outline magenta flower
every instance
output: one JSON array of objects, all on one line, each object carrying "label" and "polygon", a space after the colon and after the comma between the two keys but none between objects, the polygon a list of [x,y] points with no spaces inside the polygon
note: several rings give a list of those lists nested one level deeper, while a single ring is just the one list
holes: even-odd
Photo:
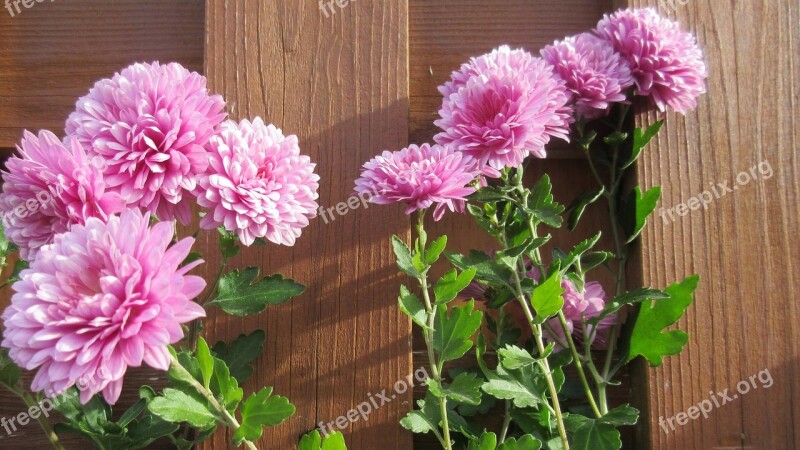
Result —
[{"label": "magenta flower", "polygon": [[[603,310],[607,301],[607,296],[601,284],[597,282],[587,282],[581,293],[570,280],[563,279],[561,285],[564,290],[563,298],[564,302],[563,311],[572,336],[579,341],[591,337],[595,346],[602,347],[606,345],[606,335],[610,327],[614,325],[617,316],[609,316],[603,319],[598,324],[595,332],[592,325],[587,325],[588,336],[584,336],[582,321],[598,317]],[[545,328],[552,330],[554,335],[550,334],[549,330],[545,334],[546,338],[556,343],[556,347],[560,349],[565,340],[564,330],[558,318],[553,318],[548,321],[549,327]]]},{"label": "magenta flower", "polygon": [[3,191],[0,195],[0,209],[6,237],[20,248],[20,256],[27,261],[33,260],[40,247],[51,242],[56,234],[64,232],[73,224],[83,224],[90,216],[105,220],[110,215],[122,211],[127,205],[117,193],[107,192],[101,171],[87,160],[87,156],[77,141],[70,137],[66,141],[66,146],[50,131],[41,131],[38,136],[26,131],[18,149],[19,156],[13,156],[6,162],[6,170],[3,174]]},{"label": "magenta flower", "polygon": [[604,115],[608,110],[611,103],[626,101],[625,89],[632,86],[634,82],[627,61],[617,54],[608,42],[589,33],[583,33],[573,37],[569,37],[562,41],[557,41],[541,50],[542,57],[554,67],[555,74],[565,81],[567,89],[571,92],[576,111],[580,116],[590,119]]},{"label": "magenta flower", "polygon": [[9,349],[10,359],[27,370],[37,370],[30,389],[56,395],[78,383],[85,388],[81,393],[81,402],[85,403],[99,391],[109,403],[115,403],[119,397],[126,369],[144,364],[166,371],[171,363],[167,346],[183,338],[182,324],[205,315],[203,308],[191,300],[205,288],[205,281],[200,277],[185,274],[202,261],[179,267],[190,251],[193,239],[187,238],[170,247],[174,232],[174,222],[161,222],[149,228],[150,216],[135,209],[110,217],[107,222],[90,217],[84,225],[75,225],[67,232],[57,236],[52,244],[44,246],[29,268],[21,272],[21,279],[14,284],[11,305],[3,312],[4,330],[2,346]]},{"label": "magenta flower", "polygon": [[302,230],[316,214],[319,176],[314,173],[315,166],[308,156],[301,155],[297,137],[293,135],[285,137],[281,130],[257,117],[252,123],[246,120],[239,123],[227,121],[222,124],[219,131],[209,142],[210,162],[209,171],[200,178],[198,204],[211,210],[201,221],[201,227],[208,229],[224,226],[228,231],[236,231],[243,244],[249,246],[258,238],[264,237],[274,243],[292,246],[300,235]]},{"label": "magenta flower", "polygon": [[405,213],[410,214],[419,209],[426,209],[435,204],[434,219],[439,220],[445,212],[445,207],[455,212],[463,212],[465,205],[465,198],[475,192],[475,188],[470,185],[478,175],[471,158],[449,146],[423,144],[419,146],[413,145],[395,152],[385,151],[363,165],[360,178],[356,180],[355,192],[369,196],[370,202],[378,204],[408,203]]},{"label": "magenta flower", "polygon": [[88,94],[77,101],[76,108],[67,121],[66,128],[68,134],[75,134],[90,156],[100,155],[105,161],[104,170],[107,184],[122,195],[129,204],[136,205],[156,214],[162,221],[176,219],[185,224],[191,222],[190,195],[196,188],[197,179],[208,167],[208,157],[204,146],[224,117],[224,102],[221,96],[208,94],[205,77],[189,71],[177,63],[162,65],[155,62],[151,64],[133,64],[108,79],[99,80]]},{"label": "magenta flower", "polygon": [[625,9],[604,17],[598,24],[596,32],[600,37],[609,41],[617,52],[629,62],[637,88],[636,94],[651,97],[659,109],[663,111],[668,106],[683,114],[697,107],[697,98],[706,91],[705,81],[708,76],[702,53],[693,34],[682,31],[678,23],[660,16],[654,8],[644,9]]},{"label": "magenta flower", "polygon": [[545,146],[553,136],[568,139],[568,126],[572,118],[572,110],[567,105],[569,98],[563,81],[555,77],[551,67],[540,58],[535,58],[521,49],[512,50],[507,46],[503,46],[488,54],[473,59],[451,75],[451,80],[438,89],[445,96],[435,124],[443,130],[434,137],[436,143],[450,145],[474,158],[484,175],[497,178],[500,169],[517,166],[530,154],[543,159],[546,155]]}]

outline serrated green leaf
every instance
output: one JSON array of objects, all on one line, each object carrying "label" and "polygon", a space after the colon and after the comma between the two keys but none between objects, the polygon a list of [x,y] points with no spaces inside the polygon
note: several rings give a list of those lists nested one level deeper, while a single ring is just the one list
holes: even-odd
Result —
[{"label": "serrated green leaf", "polygon": [[298,446],[298,450],[347,450],[343,435],[339,432],[334,432],[322,439],[319,432],[316,430],[303,436]]},{"label": "serrated green leaf", "polygon": [[641,190],[637,185],[623,203],[622,211],[624,212],[623,225],[628,236],[627,243],[629,243],[636,239],[642,231],[647,223],[648,217],[655,209],[661,196],[661,186],[654,187],[642,194]]},{"label": "serrated green leaf", "polygon": [[644,148],[660,130],[664,123],[664,120],[660,120],[649,126],[648,126],[646,130],[637,127],[634,132],[632,151],[628,160],[621,166],[622,170],[626,169],[636,162],[641,154],[641,153]]},{"label": "serrated green leaf", "polygon": [[230,374],[241,384],[251,376],[253,371],[251,364],[256,359],[262,354],[265,338],[265,334],[263,330],[257,330],[247,335],[241,334],[229,344],[221,341],[216,343],[212,349],[213,353],[219,358],[225,362],[229,369]]},{"label": "serrated green leaf", "polygon": [[470,300],[467,304],[448,310],[446,305],[439,305],[437,315],[435,319],[436,324],[433,339],[433,345],[435,350],[439,355],[441,361],[446,362],[460,358],[472,347],[473,343],[471,338],[480,327],[482,322],[483,312],[474,310],[474,301]]},{"label": "serrated green leaf", "polygon": [[603,319],[617,313],[622,307],[651,300],[655,301],[669,298],[669,295],[662,291],[650,288],[640,288],[622,294],[614,298],[607,303],[600,315],[592,318],[587,322],[594,325],[598,323]]},{"label": "serrated green leaf", "polygon": [[428,321],[429,315],[417,296],[409,291],[405,285],[401,285],[398,300],[399,307],[402,312],[410,317],[414,323],[425,329],[429,329]]},{"label": "serrated green leaf", "polygon": [[552,187],[549,176],[545,174],[531,191],[526,210],[537,222],[543,223],[554,228],[559,228],[562,224],[564,219],[559,215],[565,211],[565,207],[555,202],[552,193]]},{"label": "serrated green leaf", "polygon": [[196,357],[197,359],[202,377],[202,381],[205,388],[208,389],[211,378],[214,373],[214,361],[207,343],[202,337],[199,337],[197,341]]},{"label": "serrated green leaf", "polygon": [[622,445],[619,431],[612,425],[605,423],[576,414],[571,414],[563,420],[572,440],[570,448],[574,450],[616,450],[620,449]]},{"label": "serrated green leaf", "polygon": [[172,388],[165,388],[162,396],[157,397],[148,404],[148,410],[152,413],[167,421],[176,423],[185,422],[199,428],[205,428],[213,426],[218,420],[205,400],[200,400],[195,394],[191,394]]},{"label": "serrated green leaf", "polygon": [[571,203],[567,209],[569,211],[568,224],[568,229],[571,231],[575,229],[587,207],[598,200],[602,196],[605,191],[605,187],[601,187],[599,190],[590,192],[585,192],[581,194]]},{"label": "serrated green leaf", "polygon": [[435,300],[438,304],[450,302],[463,290],[469,285],[475,276],[476,272],[476,268],[471,268],[459,273],[454,269],[452,269],[439,279],[434,287]]},{"label": "serrated green leaf", "polygon": [[514,345],[506,345],[505,347],[498,350],[498,354],[501,364],[507,369],[513,370],[536,364],[537,360],[527,351]]},{"label": "serrated green leaf", "polygon": [[611,410],[600,418],[597,420],[600,422],[615,426],[624,426],[628,425],[631,426],[637,423],[639,415],[639,411],[628,404],[623,404]]},{"label": "serrated green leaf", "polygon": [[566,256],[562,265],[562,270],[567,270],[587,252],[595,246],[603,234],[599,231],[597,234],[581,242],[572,249]]},{"label": "serrated green leaf", "polygon": [[562,295],[564,291],[561,285],[561,274],[555,271],[550,277],[535,288],[530,298],[530,302],[536,314],[534,321],[539,324],[544,323],[548,318],[553,316],[559,312],[563,306],[564,302]]},{"label": "serrated green leaf", "polygon": [[610,252],[602,251],[598,251],[596,252],[588,252],[583,255],[580,260],[581,262],[581,266],[584,272],[587,272],[609,260],[614,258],[614,254]]},{"label": "serrated green leaf", "polygon": [[429,248],[425,251],[425,261],[427,265],[431,265],[438,261],[439,257],[446,247],[447,240],[447,236],[443,235],[430,244]]},{"label": "serrated green leaf", "polygon": [[510,201],[512,200],[509,194],[515,188],[511,186],[484,186],[479,189],[468,198],[475,202],[481,203],[506,201]]},{"label": "serrated green leaf", "polygon": [[228,367],[224,361],[218,358],[213,358],[213,376],[210,383],[210,390],[217,398],[222,399],[222,406],[231,413],[235,411],[242,399],[244,394],[243,389],[239,387],[236,378],[232,377]]},{"label": "serrated green leaf", "polygon": [[493,433],[483,433],[478,441],[471,441],[469,444],[468,450],[496,450],[497,440],[497,436]]},{"label": "serrated green leaf", "polygon": [[227,259],[235,256],[239,253],[241,248],[239,245],[237,236],[223,227],[218,228],[219,235],[218,242],[220,251],[224,259]]},{"label": "serrated green leaf", "polygon": [[479,335],[476,350],[479,365],[487,380],[482,386],[482,390],[488,394],[502,400],[512,400],[515,406],[519,408],[525,408],[543,404],[546,400],[542,383],[534,382],[543,377],[537,366],[525,366],[517,370],[507,370],[500,363],[495,371],[489,370],[484,361],[485,347],[485,342],[482,335]]},{"label": "serrated green leaf", "polygon": [[306,287],[289,279],[285,279],[280,275],[274,275],[262,278],[258,280],[260,269],[256,267],[247,267],[244,271],[234,270],[222,276],[219,282],[217,292],[214,299],[209,304],[223,309],[226,313],[238,316],[245,316],[260,313],[269,305],[281,304],[302,293]]},{"label": "serrated green leaf", "polygon": [[233,437],[234,442],[238,445],[245,440],[252,441],[258,440],[262,436],[264,426],[272,426],[277,425],[293,415],[295,411],[295,407],[285,397],[272,395],[272,388],[264,387],[257,393],[251,394],[243,403],[241,409],[242,420],[240,428],[235,431]]},{"label": "serrated green leaf", "polygon": [[437,397],[441,398],[446,397],[457,402],[476,406],[481,403],[481,387],[484,381],[480,379],[474,373],[464,372],[456,377],[450,385],[443,385],[431,379],[427,384],[431,393]]},{"label": "serrated green leaf", "polygon": [[530,435],[526,435],[517,439],[513,438],[509,438],[496,449],[498,450],[537,450],[541,449],[542,444],[539,440]]},{"label": "serrated green leaf", "polygon": [[418,277],[419,273],[414,264],[410,249],[408,247],[398,236],[392,236],[392,244],[396,259],[397,265],[400,270],[413,277]]},{"label": "serrated green leaf", "polygon": [[475,279],[494,284],[503,285],[507,285],[512,275],[511,271],[506,267],[496,262],[485,253],[477,250],[471,250],[468,255],[445,252],[447,258],[457,268],[465,271],[474,268],[476,271]]},{"label": "serrated green leaf", "polygon": [[699,282],[699,276],[694,275],[679,283],[675,283],[664,291],[670,297],[649,304],[643,303],[635,319],[626,360],[630,361],[637,356],[642,356],[648,360],[652,366],[660,366],[663,362],[663,357],[678,354],[689,339],[685,332],[678,330],[663,331],[665,329],[679,320],[693,301],[693,293],[696,289]]}]

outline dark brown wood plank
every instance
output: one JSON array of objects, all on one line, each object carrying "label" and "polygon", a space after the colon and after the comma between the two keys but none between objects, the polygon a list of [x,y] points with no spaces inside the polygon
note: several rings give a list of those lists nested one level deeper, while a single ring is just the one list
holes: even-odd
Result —
[{"label": "dark brown wood plank", "polygon": [[203,26],[204,6],[202,0],[186,0],[171,2],[156,0],[117,0],[109,3],[88,0],[34,2],[33,6],[12,17],[6,9],[0,11],[0,111],[0,148],[12,148],[20,138],[25,127],[32,130],[47,129],[63,136],[64,124],[78,97],[85,94],[97,79],[109,76],[135,61],[178,61],[193,70],[202,70],[203,52]]},{"label": "dark brown wood plank", "polygon": [[[258,1],[228,2],[208,0],[207,4],[206,72],[213,90],[226,96],[234,119],[259,115],[300,137],[301,148],[319,165],[321,204],[330,207],[350,197],[361,164],[383,149],[396,149],[405,146],[408,137],[407,2],[352,2],[327,19],[315,2]],[[246,251],[236,264],[257,264],[266,272],[281,272],[309,286],[304,296],[247,321],[213,316],[208,328],[216,338],[226,338],[257,327],[267,330],[266,351],[246,389],[254,389],[257,384],[276,385],[276,392],[289,397],[298,407],[297,414],[287,423],[267,432],[260,448],[294,448],[299,435],[323,422],[330,422],[411,373],[410,321],[395,308],[399,280],[389,240],[393,233],[407,236],[410,224],[399,207],[372,207],[350,212],[329,223],[317,218],[292,250],[274,246]],[[397,421],[411,408],[411,390],[369,415],[369,422],[359,421],[346,430],[349,449],[411,449],[411,434],[401,429]],[[219,433],[209,448],[230,448],[227,438]]]},{"label": "dark brown wood plank", "polygon": [[[641,427],[645,441],[640,448],[701,450],[714,449],[800,449],[800,385],[797,380],[800,375],[800,303],[795,301],[800,275],[800,251],[796,243],[800,220],[797,210],[800,167],[797,154],[798,78],[800,5],[795,1],[761,0],[738,4],[709,1],[675,2],[675,9],[662,2],[633,0],[632,6],[660,5],[661,12],[679,20],[685,29],[696,31],[709,66],[708,94],[702,98],[698,111],[685,117],[672,113],[666,115],[665,131],[645,152],[639,166],[639,185],[664,185],[662,206],[672,208],[709,189],[712,184],[728,182],[736,190],[711,202],[707,210],[699,209],[673,221],[656,217],[645,230],[640,254],[642,275],[645,285],[663,286],[697,272],[702,278],[693,306],[678,326],[691,334],[689,343],[681,356],[669,358],[661,369],[645,371],[639,383],[649,403],[649,427]],[[659,417],[671,417],[726,389],[737,398],[710,412],[708,419],[699,418],[666,433],[659,425]],[[758,387],[743,395],[736,392],[737,383],[767,369],[775,384],[766,389],[756,380]],[[775,171],[773,177],[760,176],[738,186],[737,175],[764,161]],[[659,118],[653,113],[640,115],[639,123],[651,123]]]}]

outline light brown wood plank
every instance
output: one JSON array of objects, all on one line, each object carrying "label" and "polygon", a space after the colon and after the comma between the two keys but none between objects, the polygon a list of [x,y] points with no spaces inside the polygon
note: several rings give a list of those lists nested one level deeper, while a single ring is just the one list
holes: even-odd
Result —
[{"label": "light brown wood plank", "polygon": [[[646,150],[638,167],[641,186],[664,185],[663,207],[673,207],[708,189],[712,183],[728,182],[732,188],[739,173],[767,160],[774,171],[772,178],[761,177],[712,202],[706,211],[700,209],[672,222],[656,217],[644,232],[641,253],[642,278],[646,285],[662,286],[697,272],[703,277],[694,304],[678,327],[691,333],[688,346],[680,356],[667,359],[664,367],[644,373],[650,410],[649,427],[641,429],[650,442],[640,448],[701,450],[714,449],[800,449],[800,383],[800,333],[796,324],[800,316],[800,304],[795,299],[800,278],[800,253],[796,242],[800,221],[797,210],[800,167],[797,154],[798,68],[800,42],[798,2],[765,0],[740,3],[693,0],[672,10],[661,7],[662,12],[678,19],[685,28],[696,31],[709,66],[709,90],[696,112],[684,117],[669,112],[663,134]],[[773,387],[755,389],[702,417],[667,433],[659,427],[658,418],[672,416],[727,388],[735,395],[737,383],[767,368],[775,381]],[[642,113],[639,123],[653,123],[657,115]],[[634,6],[656,5],[657,1],[633,1]]]},{"label": "light brown wood plank", "polygon": [[[222,93],[229,101],[234,119],[261,115],[300,137],[300,147],[316,161],[321,179],[321,205],[331,206],[350,197],[361,164],[384,148],[403,148],[408,137],[407,2],[353,2],[327,19],[314,2],[254,1],[207,1],[206,72],[214,91]],[[408,236],[409,222],[399,207],[372,207],[351,212],[327,224],[316,218],[293,250],[271,246],[246,252],[236,265],[257,264],[266,272],[281,272],[309,286],[304,296],[253,319],[237,320],[214,316],[208,328],[216,338],[232,337],[241,332],[259,327],[268,331],[265,355],[246,389],[254,389],[257,384],[276,385],[276,392],[289,397],[298,407],[298,412],[288,423],[267,432],[261,448],[293,449],[300,434],[313,428],[321,421],[330,422],[411,373],[410,321],[395,308],[399,280],[389,241],[392,233]],[[411,449],[411,434],[402,430],[397,422],[412,405],[410,391],[369,415],[369,422],[358,421],[345,431],[349,449]],[[218,435],[209,448],[230,448],[225,436]]]},{"label": "light brown wood plank", "polygon": [[59,135],[64,134],[64,124],[78,97],[85,94],[97,79],[111,76],[115,72],[136,61],[178,61],[193,70],[202,70],[203,52],[203,26],[204,6],[202,0],[185,0],[170,2],[155,0],[117,0],[112,2],[85,0],[37,2],[13,17],[3,8],[0,15],[0,148],[12,148],[21,137],[24,127],[33,130],[48,129]]}]

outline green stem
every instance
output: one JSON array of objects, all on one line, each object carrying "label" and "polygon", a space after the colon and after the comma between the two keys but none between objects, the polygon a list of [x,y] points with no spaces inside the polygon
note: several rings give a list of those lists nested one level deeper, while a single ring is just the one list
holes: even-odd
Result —
[{"label": "green stem", "polygon": [[562,309],[558,313],[558,317],[565,334],[569,348],[573,357],[576,368],[581,382],[593,412],[597,418],[601,418],[601,413],[596,403],[590,386],[587,379],[582,365],[581,358],[577,350]]},{"label": "green stem", "polygon": [[[228,427],[235,431],[241,427],[236,418],[232,415],[223,407],[219,403],[211,392],[207,390],[204,386],[194,379],[194,378],[180,363],[173,355],[172,360],[171,367],[175,370],[183,375],[182,379],[187,380],[197,392],[205,398],[216,412],[223,420]],[[258,450],[254,443],[245,439],[242,443],[245,447],[251,450]]]},{"label": "green stem", "polygon": [[511,417],[511,400],[505,400],[505,410],[504,421],[502,426],[501,433],[499,438],[498,445],[504,443],[509,429],[512,418]]},{"label": "green stem", "polygon": [[[66,450],[65,448],[61,443],[57,435],[49,422],[45,416],[41,414],[39,414],[36,419],[42,429],[53,447],[57,450]],[[40,405],[28,392],[11,391],[16,393],[21,398],[22,398],[29,409],[33,407],[40,407]]]},{"label": "green stem", "polygon": [[[442,376],[441,376],[443,360],[437,363],[433,344],[433,331],[435,328],[435,319],[438,308],[434,308],[430,298],[426,269],[418,278],[420,285],[426,310],[428,314],[428,330],[422,330],[427,348],[428,360],[432,372],[433,378],[437,383],[441,384]],[[452,450],[452,444],[449,427],[449,420],[447,414],[447,402],[445,396],[440,399],[440,411],[442,418],[442,429],[443,435],[439,438],[446,450]],[[421,255],[423,261],[426,245],[426,235],[424,231],[424,225],[425,209],[418,212],[417,232],[419,239]]]}]

